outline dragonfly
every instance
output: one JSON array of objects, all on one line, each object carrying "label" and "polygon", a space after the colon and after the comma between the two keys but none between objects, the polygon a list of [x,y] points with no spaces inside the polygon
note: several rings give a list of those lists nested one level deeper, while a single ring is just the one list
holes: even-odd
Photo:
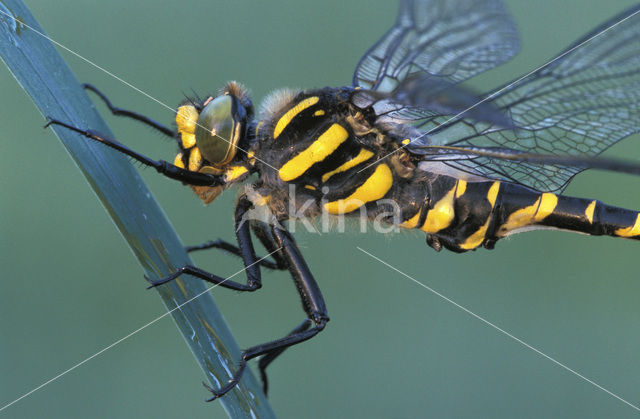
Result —
[{"label": "dragonfly", "polygon": [[[279,91],[270,96],[257,113],[246,90],[236,82],[225,85],[218,96],[188,99],[179,106],[174,130],[134,112],[117,108],[95,87],[88,85],[116,114],[132,117],[177,140],[179,151],[172,161],[153,160],[102,134],[57,120],[48,122],[72,129],[115,149],[173,179],[189,185],[206,204],[212,202],[225,188],[244,186],[235,208],[237,244],[219,240],[188,249],[220,248],[241,257],[247,269],[247,283],[225,281],[217,275],[188,264],[166,278],[149,280],[157,287],[185,273],[236,291],[255,291],[261,287],[261,268],[289,271],[300,294],[306,318],[286,336],[245,350],[233,379],[220,389],[210,388],[212,400],[225,394],[239,382],[248,360],[260,357],[259,366],[266,390],[266,367],[287,348],[312,338],[326,327],[329,317],[320,289],[295,240],[284,225],[291,217],[316,217],[323,211],[336,216],[361,215],[364,208],[369,218],[424,232],[427,244],[437,250],[446,249],[458,252],[494,247],[499,239],[521,231],[549,228],[634,239],[640,238],[640,217],[636,211],[613,207],[597,200],[568,197],[561,193],[576,174],[590,167],[637,174],[637,165],[595,157],[620,140],[638,131],[638,27],[635,7],[608,21],[570,47],[549,65],[482,98],[458,84],[511,58],[519,50],[515,26],[500,1],[404,1],[395,24],[359,61],[350,87]],[[252,244],[255,238],[275,257],[260,264]],[[266,208],[271,220],[244,217],[259,208]],[[390,210],[382,200],[395,202],[400,211]],[[289,185],[296,187],[295,201],[289,193]],[[603,36],[594,36],[620,21]]]}]

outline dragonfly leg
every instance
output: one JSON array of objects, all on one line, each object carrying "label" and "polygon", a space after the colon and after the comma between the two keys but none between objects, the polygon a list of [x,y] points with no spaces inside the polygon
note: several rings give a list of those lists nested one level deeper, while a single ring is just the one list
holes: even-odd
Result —
[{"label": "dragonfly leg", "polygon": [[[286,270],[287,268],[286,264],[280,255],[272,245],[273,241],[269,239],[268,232],[264,223],[251,221],[251,227],[255,235],[261,242],[274,259],[275,261],[260,258],[259,263],[261,267],[273,270]],[[221,239],[217,239],[193,246],[188,246],[185,248],[187,252],[192,252],[214,248],[222,250],[238,257],[242,257],[241,252],[239,247],[227,241]]]},{"label": "dragonfly leg", "polygon": [[114,106],[105,94],[91,84],[87,83],[82,84],[84,89],[91,91],[97,95],[107,106],[113,115],[117,116],[121,116],[133,119],[153,128],[165,135],[173,138],[177,138],[177,131],[173,130],[162,124],[146,116],[139,113]]},{"label": "dragonfly leg", "polygon": [[238,368],[228,382],[222,388],[214,389],[205,384],[206,388],[213,394],[207,401],[211,401],[222,396],[233,388],[240,380],[249,360],[261,356],[265,356],[258,362],[264,390],[268,389],[267,375],[265,370],[268,365],[288,348],[312,338],[324,329],[329,319],[324,300],[317,284],[292,236],[284,228],[274,225],[268,230],[264,229],[265,241],[272,241],[271,246],[276,247],[288,269],[299,293],[307,318],[290,333],[282,338],[251,347],[243,351]]},{"label": "dragonfly leg", "polygon": [[162,160],[156,161],[148,157],[134,151],[114,139],[110,138],[105,135],[93,130],[85,130],[56,119],[48,118],[48,122],[45,124],[44,128],[54,125],[61,126],[78,133],[91,140],[98,142],[132,158],[137,161],[146,166],[152,167],[161,174],[169,178],[180,181],[186,184],[198,186],[218,186],[224,184],[221,177],[216,175],[195,172],[180,168],[166,161]]},{"label": "dragonfly leg", "polygon": [[245,266],[245,270],[247,279],[247,283],[243,284],[223,278],[191,265],[186,265],[182,267],[166,277],[155,280],[147,278],[151,285],[149,288],[155,287],[169,282],[179,277],[184,274],[187,274],[208,282],[227,288],[239,291],[254,291],[262,287],[261,281],[260,264],[255,252],[251,235],[251,230],[250,223],[244,221],[245,214],[252,208],[252,204],[245,195],[241,196],[236,205],[234,217],[235,223],[236,238],[238,243],[238,248],[229,243],[223,242],[231,246],[231,251],[241,257]]}]

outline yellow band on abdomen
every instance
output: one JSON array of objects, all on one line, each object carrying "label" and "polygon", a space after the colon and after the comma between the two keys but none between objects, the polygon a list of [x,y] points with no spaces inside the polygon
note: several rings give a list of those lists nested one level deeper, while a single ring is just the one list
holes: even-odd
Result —
[{"label": "yellow band on abdomen", "polygon": [[615,230],[614,234],[620,237],[633,237],[639,235],[640,235],[640,214],[637,215],[634,225],[626,228],[622,228]]},{"label": "yellow band on abdomen", "polygon": [[558,202],[558,197],[552,193],[544,193],[531,205],[520,209],[512,213],[504,224],[499,229],[500,233],[503,234],[537,223],[543,220],[548,216],[552,214]]}]

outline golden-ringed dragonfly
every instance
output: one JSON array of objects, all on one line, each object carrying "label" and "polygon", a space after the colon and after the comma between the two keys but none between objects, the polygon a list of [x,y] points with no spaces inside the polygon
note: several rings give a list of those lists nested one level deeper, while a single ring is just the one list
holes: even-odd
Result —
[{"label": "golden-ringed dragonfly", "polygon": [[[594,157],[640,128],[640,6],[634,7],[603,23],[540,69],[480,97],[459,84],[510,59],[520,48],[515,26],[500,0],[402,0],[395,25],[360,58],[351,86],[305,90],[281,90],[269,95],[257,113],[245,88],[233,81],[224,86],[217,95],[186,100],[178,106],[175,131],[140,114],[113,106],[104,94],[90,84],[85,87],[100,97],[114,114],[135,119],[177,140],[178,152],[172,161],[153,160],[100,133],[57,120],[48,121],[78,132],[157,170],[161,174],[190,186],[202,201],[209,204],[226,188],[242,185],[234,212],[237,245],[218,239],[187,250],[218,248],[239,256],[246,267],[246,282],[229,281],[195,266],[186,265],[165,278],[148,280],[154,288],[185,274],[237,291],[257,291],[261,286],[261,268],[288,271],[295,284],[305,313],[303,321],[284,337],[245,349],[232,381],[220,388],[209,388],[213,401],[237,385],[249,360],[260,357],[258,365],[266,392],[266,367],[287,348],[316,336],[330,321],[321,291],[294,239],[285,226],[288,219],[328,215],[361,217],[424,232],[429,247],[464,252],[482,247],[492,249],[499,239],[521,231],[546,228],[633,239],[640,239],[640,213],[587,199],[564,196],[563,190],[577,173],[589,168],[640,174],[639,165]],[[254,249],[255,237],[273,257],[261,262]]]}]

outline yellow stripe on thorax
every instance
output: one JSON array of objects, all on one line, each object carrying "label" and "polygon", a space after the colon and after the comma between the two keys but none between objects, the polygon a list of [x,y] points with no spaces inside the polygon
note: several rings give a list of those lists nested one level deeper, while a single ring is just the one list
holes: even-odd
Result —
[{"label": "yellow stripe on thorax", "polygon": [[295,116],[309,107],[314,105],[319,101],[319,97],[315,96],[303,100],[296,105],[292,108],[287,111],[278,121],[274,129],[274,139],[277,139],[278,137]]},{"label": "yellow stripe on thorax", "polygon": [[307,148],[291,159],[282,166],[279,171],[279,175],[282,180],[286,182],[298,178],[314,164],[323,160],[339,147],[349,136],[348,132],[340,124],[334,124],[322,134]]},{"label": "yellow stripe on thorax", "polygon": [[374,154],[374,153],[361,147],[359,154],[354,157],[343,164],[337,168],[329,172],[325,173],[322,177],[322,183],[326,182],[329,178],[335,174],[343,172],[371,158]]},{"label": "yellow stripe on thorax", "polygon": [[369,178],[349,196],[347,198],[329,202],[324,204],[324,209],[331,214],[344,214],[353,211],[367,203],[384,197],[391,187],[393,182],[393,176],[390,168],[385,164],[379,164]]},{"label": "yellow stripe on thorax", "polygon": [[255,136],[258,137],[259,137],[259,132],[263,125],[264,125],[265,121],[261,121],[256,125],[255,132]]},{"label": "yellow stripe on thorax", "polygon": [[[474,233],[465,240],[459,247],[464,250],[469,250],[474,249],[481,245],[485,239],[486,233],[490,224],[491,220],[491,211],[487,217],[485,224],[481,227]],[[493,210],[498,194],[500,187],[500,182],[496,181],[492,185],[488,191],[487,198]]]},{"label": "yellow stripe on thorax", "polygon": [[634,225],[626,228],[622,228],[615,230],[614,234],[620,237],[633,237],[639,235],[640,235],[640,214],[638,214],[638,215],[634,224]]},{"label": "yellow stripe on thorax", "polygon": [[549,193],[543,193],[533,204],[512,213],[504,224],[500,228],[500,232],[507,232],[536,223],[541,221],[551,214],[557,205],[558,198],[555,194]]}]

